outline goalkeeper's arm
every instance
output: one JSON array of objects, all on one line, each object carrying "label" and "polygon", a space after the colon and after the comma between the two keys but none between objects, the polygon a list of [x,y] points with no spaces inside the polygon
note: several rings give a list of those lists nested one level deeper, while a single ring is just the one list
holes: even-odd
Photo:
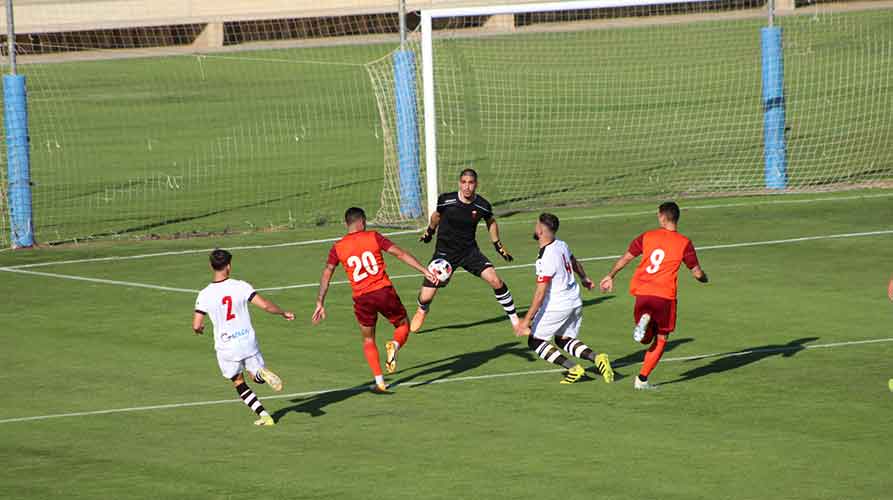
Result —
[{"label": "goalkeeper's arm", "polygon": [[430,217],[429,224],[422,236],[420,237],[419,241],[426,243],[430,242],[435,234],[440,222],[440,213],[436,211]]},{"label": "goalkeeper's arm", "polygon": [[486,218],[486,222],[490,238],[497,252],[507,261],[513,261],[513,257],[506,247],[501,243],[500,238],[498,225],[496,222],[495,217]]}]

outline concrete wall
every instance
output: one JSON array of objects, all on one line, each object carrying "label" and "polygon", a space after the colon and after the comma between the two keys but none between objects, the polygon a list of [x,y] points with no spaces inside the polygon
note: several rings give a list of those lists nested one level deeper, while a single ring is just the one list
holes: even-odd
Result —
[{"label": "concrete wall", "polygon": [[[399,0],[12,0],[15,5],[16,33],[39,33],[185,24],[199,24],[272,19],[314,17],[397,12]],[[408,10],[415,11],[427,8],[441,8],[488,4],[511,4],[540,3],[553,0],[407,0]],[[836,2],[847,5],[862,4],[869,9],[874,4],[888,4],[883,0],[776,0],[776,9],[782,13],[792,11],[798,4]],[[5,9],[0,9],[0,35],[6,31]]]},{"label": "concrete wall", "polygon": [[[14,0],[16,33],[37,33],[183,24],[198,24],[237,21],[395,12],[398,10],[398,0]],[[489,0],[407,0],[408,10],[417,10],[425,8],[485,4]],[[0,10],[0,33],[6,33],[5,10]],[[518,1],[507,0],[511,3],[536,3],[537,0]],[[493,4],[507,2],[492,0]]]}]

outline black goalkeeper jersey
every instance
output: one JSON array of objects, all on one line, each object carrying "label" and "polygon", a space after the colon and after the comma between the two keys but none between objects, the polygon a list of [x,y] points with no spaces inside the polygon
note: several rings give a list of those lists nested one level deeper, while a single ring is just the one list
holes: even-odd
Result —
[{"label": "black goalkeeper jersey", "polygon": [[475,196],[471,203],[463,203],[460,199],[457,191],[440,195],[438,199],[437,210],[441,217],[437,232],[436,252],[451,255],[458,255],[466,252],[470,249],[477,248],[476,237],[476,230],[478,223],[481,219],[488,219],[493,217],[492,207],[488,201],[479,195]]}]

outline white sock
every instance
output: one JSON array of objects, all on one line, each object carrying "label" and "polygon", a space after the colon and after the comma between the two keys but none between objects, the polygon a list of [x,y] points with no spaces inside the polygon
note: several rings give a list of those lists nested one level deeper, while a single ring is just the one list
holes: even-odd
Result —
[{"label": "white sock", "polygon": [[375,383],[380,385],[384,385],[384,380],[383,375],[375,375],[374,380],[375,378]]},{"label": "white sock", "polygon": [[390,341],[395,345],[395,350],[399,350],[399,349],[401,346],[399,342],[395,340]]},{"label": "white sock", "polygon": [[516,313],[512,313],[514,314],[509,315],[510,320],[513,326],[519,322],[519,318],[517,314]]},{"label": "white sock", "polygon": [[260,414],[260,416],[264,417],[268,417],[271,415],[265,410],[263,410]]}]

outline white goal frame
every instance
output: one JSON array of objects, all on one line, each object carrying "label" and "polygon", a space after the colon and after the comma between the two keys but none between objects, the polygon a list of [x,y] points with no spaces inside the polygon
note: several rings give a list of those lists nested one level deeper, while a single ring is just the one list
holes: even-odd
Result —
[{"label": "white goal frame", "polygon": [[421,43],[425,152],[427,209],[426,218],[436,210],[438,194],[438,175],[436,133],[436,123],[432,20],[439,18],[551,12],[569,10],[633,7],[655,5],[667,5],[685,3],[705,3],[711,0],[578,0],[572,1],[465,7],[421,10]]}]

